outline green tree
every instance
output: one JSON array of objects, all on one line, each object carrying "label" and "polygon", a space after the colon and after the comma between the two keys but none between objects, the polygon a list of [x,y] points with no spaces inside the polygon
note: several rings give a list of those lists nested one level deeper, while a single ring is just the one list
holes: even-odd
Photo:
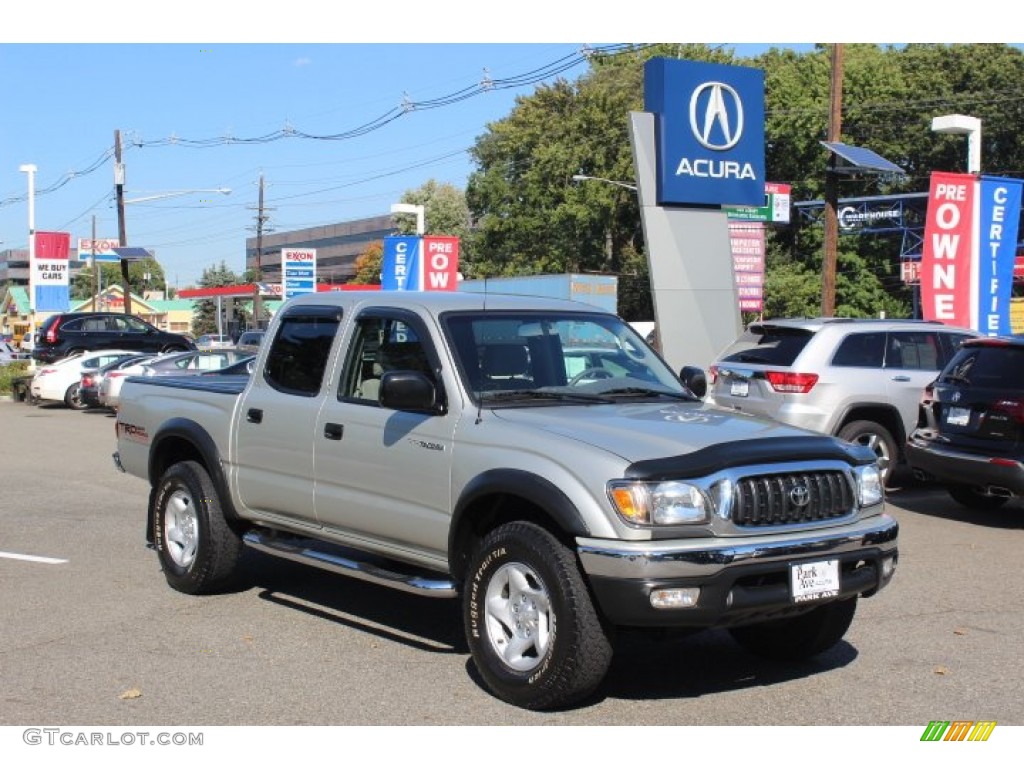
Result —
[{"label": "green tree", "polygon": [[[217,318],[217,303],[212,300],[201,300],[196,303],[196,310],[193,315],[192,332],[196,336],[218,332]],[[225,262],[221,261],[219,266],[205,268],[199,281],[199,286],[205,288],[235,285],[241,282],[239,275],[227,267]]]},{"label": "green tree", "polygon": [[[165,285],[165,276],[163,268],[155,258],[148,258],[129,263],[129,277],[130,289],[133,294],[142,296],[146,290],[163,290]],[[70,297],[74,300],[88,299],[96,293],[95,267],[90,266],[81,269],[75,277],[70,287]],[[100,263],[99,267],[103,290],[113,285],[121,286],[120,265]]]}]

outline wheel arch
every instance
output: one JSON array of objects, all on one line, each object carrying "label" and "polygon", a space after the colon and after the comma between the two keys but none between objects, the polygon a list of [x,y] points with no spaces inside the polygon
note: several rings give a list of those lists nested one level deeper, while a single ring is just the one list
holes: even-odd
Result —
[{"label": "wheel arch", "polygon": [[855,403],[849,405],[836,424],[833,434],[838,435],[841,430],[850,423],[861,420],[874,422],[884,427],[889,431],[896,443],[896,447],[901,460],[905,455],[903,447],[907,437],[901,414],[894,406],[877,403]]},{"label": "wheel arch", "polygon": [[[191,460],[199,463],[205,468],[218,494],[220,503],[227,520],[232,523],[238,520],[224,473],[219,450],[215,442],[206,429],[194,421],[184,418],[174,418],[167,421],[153,440],[150,448],[148,471],[150,483],[150,510],[153,503],[160,479],[169,467],[179,462]],[[147,541],[152,542],[154,533],[152,515],[147,515]]]},{"label": "wheel arch", "polygon": [[589,536],[590,531],[575,505],[562,490],[548,479],[526,471],[510,469],[497,469],[483,472],[465,486],[454,508],[448,539],[449,569],[457,582],[461,581],[475,541],[482,539],[489,531],[506,522],[519,521],[532,522],[546,529],[563,542],[573,548],[575,536]]}]

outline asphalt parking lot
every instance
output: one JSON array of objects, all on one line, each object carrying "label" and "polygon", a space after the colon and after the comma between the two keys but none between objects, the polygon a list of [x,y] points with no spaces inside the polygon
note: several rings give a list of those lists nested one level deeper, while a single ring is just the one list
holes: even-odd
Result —
[{"label": "asphalt parking lot", "polygon": [[682,638],[622,635],[611,670],[598,695],[579,708],[557,713],[531,713],[508,706],[486,693],[471,664],[455,603],[416,597],[251,553],[246,559],[251,576],[240,591],[209,598],[177,594],[164,583],[155,555],[144,546],[145,483],[115,471],[110,456],[114,448],[114,419],[104,412],[0,402],[0,455],[5,487],[0,503],[0,672],[3,678],[0,725],[47,723],[181,725],[895,725],[923,727],[935,719],[995,720],[1001,725],[1024,725],[1024,601],[1019,564],[1024,545],[1024,505],[1012,504],[997,512],[969,513],[938,490],[909,486],[890,495],[890,510],[901,523],[901,561],[893,584],[877,596],[863,601],[845,642],[810,664],[774,663],[748,656],[721,631]]}]

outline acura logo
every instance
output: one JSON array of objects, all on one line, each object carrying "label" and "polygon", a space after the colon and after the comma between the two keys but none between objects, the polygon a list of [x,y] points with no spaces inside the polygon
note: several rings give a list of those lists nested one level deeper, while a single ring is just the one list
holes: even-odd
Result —
[{"label": "acura logo", "polygon": [[792,488],[789,493],[789,497],[794,506],[799,507],[804,507],[810,502],[810,493],[807,487],[803,485],[797,485]]},{"label": "acura logo", "polygon": [[[696,140],[704,147],[711,150],[722,151],[731,149],[740,141],[744,128],[744,114],[742,102],[738,93],[733,87],[727,84],[713,81],[704,83],[695,89],[690,99],[689,112],[690,126]],[[703,103],[703,114],[699,116],[698,112]]]}]

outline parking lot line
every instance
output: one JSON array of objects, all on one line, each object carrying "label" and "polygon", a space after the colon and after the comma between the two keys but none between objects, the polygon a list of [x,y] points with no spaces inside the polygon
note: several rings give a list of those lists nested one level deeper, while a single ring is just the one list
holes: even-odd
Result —
[{"label": "parking lot line", "polygon": [[69,560],[63,559],[14,553],[0,551],[0,558],[4,558],[49,564],[60,564],[67,563]]}]

